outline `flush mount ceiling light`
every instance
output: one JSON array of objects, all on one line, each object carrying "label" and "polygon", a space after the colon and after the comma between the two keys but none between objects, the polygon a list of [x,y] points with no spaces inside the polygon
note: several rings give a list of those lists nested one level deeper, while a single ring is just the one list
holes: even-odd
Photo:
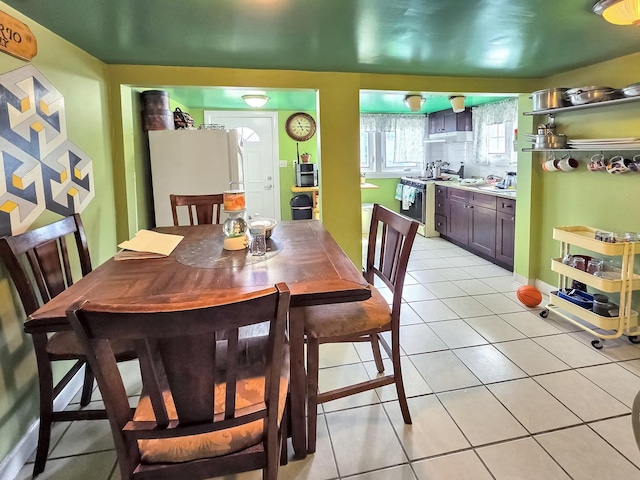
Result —
[{"label": "flush mount ceiling light", "polygon": [[269,97],[265,95],[244,95],[241,97],[247,105],[253,108],[258,108],[262,107],[266,104],[269,99]]},{"label": "flush mount ceiling light", "polygon": [[450,96],[449,98],[452,108],[455,113],[459,113],[464,111],[465,109],[464,100],[465,102],[465,97],[463,96]]},{"label": "flush mount ceiling light", "polygon": [[425,101],[425,98],[418,94],[409,94],[404,97],[404,101],[405,105],[409,108],[411,112],[418,112],[421,108]]},{"label": "flush mount ceiling light", "polygon": [[594,5],[593,10],[596,13],[602,16],[607,22],[617,25],[636,25],[640,26],[640,0],[601,0]]}]

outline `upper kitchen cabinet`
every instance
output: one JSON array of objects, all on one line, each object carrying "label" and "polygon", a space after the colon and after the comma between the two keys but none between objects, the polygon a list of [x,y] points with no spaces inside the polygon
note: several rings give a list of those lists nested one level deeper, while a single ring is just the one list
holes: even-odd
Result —
[{"label": "upper kitchen cabinet", "polygon": [[452,109],[435,112],[429,115],[429,134],[448,133],[459,131],[472,131],[472,113],[470,108],[466,108],[462,113],[454,113]]}]

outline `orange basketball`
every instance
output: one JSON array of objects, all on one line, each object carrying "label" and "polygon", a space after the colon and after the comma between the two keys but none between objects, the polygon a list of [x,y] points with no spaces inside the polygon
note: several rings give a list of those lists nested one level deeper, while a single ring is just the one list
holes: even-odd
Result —
[{"label": "orange basketball", "polygon": [[538,289],[531,285],[526,285],[519,288],[516,293],[518,298],[521,303],[530,308],[535,307],[542,302],[542,294]]}]

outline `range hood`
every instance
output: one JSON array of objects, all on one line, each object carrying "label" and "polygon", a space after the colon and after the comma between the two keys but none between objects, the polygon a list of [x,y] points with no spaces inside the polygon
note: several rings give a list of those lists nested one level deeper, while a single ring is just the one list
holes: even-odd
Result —
[{"label": "range hood", "polygon": [[453,132],[448,132],[442,133],[430,134],[428,140],[426,140],[427,143],[446,142],[446,143],[463,142],[469,142],[473,140],[473,131],[455,131]]}]

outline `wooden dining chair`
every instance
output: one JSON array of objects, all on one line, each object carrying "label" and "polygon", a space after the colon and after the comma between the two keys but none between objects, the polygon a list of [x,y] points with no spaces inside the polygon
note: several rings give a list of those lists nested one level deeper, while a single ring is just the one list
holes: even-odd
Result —
[{"label": "wooden dining chair", "polygon": [[191,195],[180,195],[170,194],[170,200],[174,226],[179,226],[178,214],[177,207],[182,206],[186,206],[188,210],[190,225],[220,223],[221,213],[223,206],[223,194]]},{"label": "wooden dining chair", "polygon": [[[257,292],[240,294],[226,298],[198,296],[172,298],[162,303],[139,303],[130,305],[78,303],[67,312],[67,317],[84,345],[98,382],[109,417],[122,479],[202,479],[262,468],[264,480],[276,480],[286,424],[283,420],[289,382],[289,352],[285,332],[290,296],[286,283]],[[127,397],[111,346],[113,341],[125,339],[135,342],[141,370],[143,392],[134,413],[130,409]],[[268,334],[243,338],[239,329],[258,325],[268,321]],[[226,340],[216,340],[224,330]]]},{"label": "wooden dining chair", "polygon": [[[0,238],[0,255],[15,285],[26,314],[30,315],[42,305],[62,292],[73,283],[72,262],[78,262],[83,277],[92,270],[87,240],[79,214],[74,214],[51,224],[13,236]],[[87,406],[90,402],[94,378],[90,369],[87,365],[84,350],[73,331],[60,331],[50,335],[46,332],[32,334],[37,365],[39,383],[40,411],[39,434],[33,475],[41,473],[45,467],[50,440],[52,422],[79,420],[106,419],[105,409],[93,410],[88,409],[53,411],[53,400],[85,364],[84,380],[80,403],[81,408]],[[75,364],[54,387],[52,361],[75,360]],[[113,346],[118,360],[134,359],[135,355],[128,344],[119,343]],[[76,250],[67,247],[68,240],[75,239]]]},{"label": "wooden dining chair", "polygon": [[[307,390],[308,452],[313,453],[316,448],[317,404],[395,383],[398,398],[405,423],[410,424],[411,418],[403,385],[400,358],[399,325],[404,279],[411,250],[418,226],[416,221],[392,211],[378,204],[374,204],[368,239],[368,247],[364,275],[371,287],[372,295],[367,301],[305,307],[305,332],[307,343]],[[371,342],[378,373],[384,373],[384,367],[379,345],[382,344],[392,362],[393,372],[358,384],[318,393],[319,354],[320,344],[341,342]],[[389,288],[393,297],[391,309],[387,301],[373,285],[376,278]],[[391,333],[391,346],[382,335],[383,331]]]}]

